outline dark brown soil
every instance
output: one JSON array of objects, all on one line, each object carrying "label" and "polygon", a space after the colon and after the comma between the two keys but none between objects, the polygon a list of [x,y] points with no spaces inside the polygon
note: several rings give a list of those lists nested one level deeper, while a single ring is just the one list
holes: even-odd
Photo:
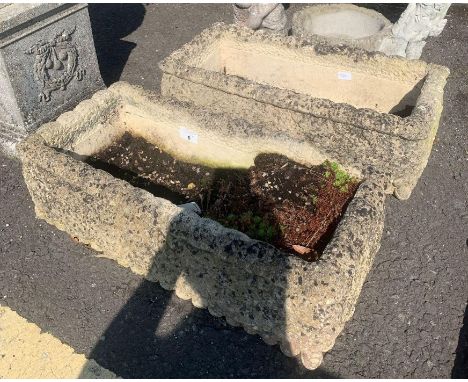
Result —
[{"label": "dark brown soil", "polygon": [[352,198],[359,183],[339,169],[336,164],[326,162],[318,166],[307,167],[276,154],[260,154],[255,160],[255,165],[248,169],[217,169],[185,162],[178,160],[141,138],[125,133],[119,140],[88,159],[88,163],[130,183],[135,186],[145,189],[157,196],[166,198],[176,204],[195,202],[200,206],[203,216],[211,218],[226,226],[243,232],[253,238],[268,242],[291,253],[296,254],[309,261],[318,259],[333,233],[348,203]]}]

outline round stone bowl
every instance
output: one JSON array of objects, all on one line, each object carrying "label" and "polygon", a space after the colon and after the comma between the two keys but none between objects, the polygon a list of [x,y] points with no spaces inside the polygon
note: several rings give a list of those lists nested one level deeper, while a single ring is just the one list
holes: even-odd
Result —
[{"label": "round stone bowl", "polygon": [[379,49],[382,39],[389,35],[393,24],[379,12],[350,4],[335,4],[331,5],[316,5],[307,7],[302,10],[295,13],[293,17],[293,35],[308,39],[323,41],[333,44],[343,44],[357,47],[371,51],[375,51]]}]

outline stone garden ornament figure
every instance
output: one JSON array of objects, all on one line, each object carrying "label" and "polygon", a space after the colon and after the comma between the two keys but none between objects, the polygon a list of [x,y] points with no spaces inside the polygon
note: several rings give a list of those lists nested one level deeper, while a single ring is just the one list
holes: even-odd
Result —
[{"label": "stone garden ornament figure", "polygon": [[349,4],[343,4],[315,5],[307,7],[295,13],[292,22],[293,35],[314,40],[323,40],[331,44],[342,44],[359,47],[369,51],[380,51],[388,55],[396,55],[412,59],[419,59],[426,42],[427,37],[440,35],[447,21],[444,18],[451,3],[440,4],[428,3],[413,3],[408,5],[395,24],[391,24],[384,16],[377,11]]},{"label": "stone garden ornament figure", "polygon": [[235,24],[245,26],[254,30],[263,29],[278,33],[285,35],[287,34],[287,27],[286,29],[287,20],[286,13],[283,5],[278,3],[238,3],[234,4],[233,3]]},{"label": "stone garden ornament figure", "polygon": [[419,59],[422,53],[422,50],[426,43],[425,39],[430,36],[438,36],[442,31],[447,21],[444,18],[451,3],[411,3],[402,14],[399,20],[393,25],[391,35],[384,40],[379,50],[389,55],[397,55],[412,59]]}]

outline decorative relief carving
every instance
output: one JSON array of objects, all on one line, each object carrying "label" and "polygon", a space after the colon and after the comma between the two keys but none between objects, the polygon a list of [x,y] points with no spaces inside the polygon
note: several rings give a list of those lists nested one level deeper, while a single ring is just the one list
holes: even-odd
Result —
[{"label": "decorative relief carving", "polygon": [[67,31],[65,30],[58,34],[50,41],[45,41],[41,40],[29,48],[24,54],[35,54],[34,71],[34,79],[42,88],[38,98],[40,102],[46,102],[50,101],[51,93],[57,90],[65,90],[68,84],[75,78],[80,82],[85,74],[85,70],[80,68],[78,64],[78,51],[76,45],[72,40],[72,36],[76,29],[76,26],[73,30]]}]

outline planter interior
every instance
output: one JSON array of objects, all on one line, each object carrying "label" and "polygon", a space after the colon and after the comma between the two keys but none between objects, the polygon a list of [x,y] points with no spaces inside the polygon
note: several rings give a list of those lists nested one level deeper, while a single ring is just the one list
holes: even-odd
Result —
[{"label": "planter interior", "polygon": [[[115,177],[126,181],[135,186],[146,190],[155,196],[167,199],[178,205],[197,210],[200,215],[212,219],[227,227],[239,230],[252,238],[265,241],[284,251],[310,261],[317,260],[323,252],[348,204],[359,185],[358,179],[351,177],[335,163],[326,162],[318,166],[305,166],[281,155],[267,153],[259,154],[254,160],[255,165],[247,169],[234,167],[214,168],[201,164],[202,159],[195,156],[188,162],[174,157],[160,149],[161,143],[144,140],[145,132],[126,123],[128,130],[103,149],[84,160],[97,169],[103,169]],[[155,117],[154,124],[159,123]]]},{"label": "planter interior", "polygon": [[208,46],[198,57],[193,57],[190,63],[195,67],[220,73],[231,76],[238,76],[257,83],[290,90],[316,98],[322,98],[330,100],[336,103],[345,103],[358,108],[368,108],[379,112],[397,114],[408,108],[404,115],[409,115],[417,100],[426,74],[423,70],[413,72],[397,77],[385,74],[382,67],[376,67],[368,66],[359,68],[352,59],[331,60],[327,57],[319,55],[313,55],[283,47],[272,45],[260,48],[256,44],[225,37]]},{"label": "planter interior", "polygon": [[338,164],[325,161],[317,166],[315,158],[299,158],[302,164],[285,157],[284,153],[295,154],[290,150],[283,151],[283,145],[265,149],[244,141],[227,140],[217,142],[184,118],[161,104],[154,104],[150,114],[124,102],[118,112],[112,114],[103,125],[97,124],[75,141],[68,154],[131,184],[176,204],[197,203],[203,216],[211,218],[230,228],[239,229],[254,239],[263,240],[276,246],[280,249],[308,260],[317,260],[328,243],[343,213],[359,184],[359,179],[343,171]]},{"label": "planter interior", "polygon": [[[379,246],[383,223],[384,192],[383,183],[365,180],[361,183],[319,260],[308,262],[294,256],[288,256],[271,245],[250,238],[246,235],[188,211],[83,162],[115,141],[126,132],[154,143],[178,159],[219,168],[249,168],[260,153],[278,153],[307,165],[320,164],[326,159],[309,144],[278,133],[218,114],[213,114],[149,94],[125,84],[116,84],[109,89],[95,94],[91,100],[84,101],[74,110],[59,117],[57,121],[45,125],[18,146],[26,183],[33,199],[37,215],[110,258],[168,289],[174,289],[179,297],[192,300],[195,306],[208,308],[213,315],[226,317],[229,323],[243,327],[250,333],[258,333],[269,344],[279,343],[282,351],[289,356],[300,356],[304,365],[312,369],[319,366],[324,352],[328,351],[352,314],[364,280]],[[358,175],[355,169],[347,168],[348,172]]]}]

